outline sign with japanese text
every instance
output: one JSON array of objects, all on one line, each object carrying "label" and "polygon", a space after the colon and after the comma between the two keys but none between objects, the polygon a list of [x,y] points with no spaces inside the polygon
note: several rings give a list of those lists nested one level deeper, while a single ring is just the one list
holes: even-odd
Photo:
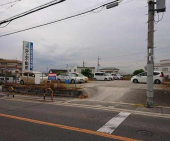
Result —
[{"label": "sign with japanese text", "polygon": [[48,76],[48,80],[56,80],[56,73],[49,73]]},{"label": "sign with japanese text", "polygon": [[33,71],[33,43],[25,41],[23,43],[23,56],[22,60],[23,64],[22,71]]}]

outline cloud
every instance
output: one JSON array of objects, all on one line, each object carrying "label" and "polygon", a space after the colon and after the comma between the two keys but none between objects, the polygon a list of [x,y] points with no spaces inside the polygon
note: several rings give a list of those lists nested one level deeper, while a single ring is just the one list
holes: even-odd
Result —
[{"label": "cloud", "polygon": [[[143,68],[146,64],[146,53],[142,53],[138,55],[124,56],[123,55],[146,51],[147,49],[147,28],[147,1],[140,0],[136,0],[126,3],[127,1],[124,0],[119,6],[108,10],[104,8],[100,13],[92,13],[61,22],[24,32],[0,38],[0,57],[11,59],[15,58],[22,59],[22,41],[29,41],[34,43],[34,65],[37,70],[46,70],[46,68],[65,68],[68,63],[70,67],[75,65],[82,66],[83,59],[87,63],[86,66],[97,66],[97,57],[101,56],[101,67],[120,67],[122,72],[129,73],[138,68]],[[39,24],[66,16],[86,8],[91,7],[100,3],[109,2],[109,0],[70,0],[62,3],[42,10],[11,22],[6,28],[0,29],[2,33],[24,28]],[[167,10],[161,22],[155,26],[156,31],[155,34],[155,46],[158,48],[169,47],[170,42],[169,38],[170,34],[169,29],[170,31],[169,22],[170,22],[169,11]],[[30,0],[28,1],[22,1],[2,14],[1,15],[0,20],[2,20],[25,11],[47,2],[50,0]],[[156,57],[159,62],[159,58],[166,57],[166,53],[170,53],[170,49],[167,49],[156,51],[155,52]],[[170,7],[170,2],[167,0],[167,9]],[[113,57],[115,58],[111,58],[105,59],[108,57]],[[115,56],[122,56],[123,57],[114,57]],[[99,9],[94,12],[100,11]],[[142,61],[136,61],[137,60],[144,60]]]}]

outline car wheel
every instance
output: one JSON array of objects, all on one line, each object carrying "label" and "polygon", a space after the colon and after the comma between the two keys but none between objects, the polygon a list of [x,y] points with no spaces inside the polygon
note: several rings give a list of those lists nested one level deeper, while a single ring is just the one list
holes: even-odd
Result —
[{"label": "car wheel", "polygon": [[94,80],[97,80],[95,77]]},{"label": "car wheel", "polygon": [[103,79],[106,81],[107,81],[107,78]]},{"label": "car wheel", "polygon": [[134,83],[138,83],[138,80],[136,79],[133,80]]},{"label": "car wheel", "polygon": [[71,82],[73,85],[75,82],[75,80],[72,79]]},{"label": "car wheel", "polygon": [[24,85],[24,81],[22,79],[20,82],[21,85]]},{"label": "car wheel", "polygon": [[161,82],[161,81],[157,79],[153,82],[156,84],[160,84]]}]

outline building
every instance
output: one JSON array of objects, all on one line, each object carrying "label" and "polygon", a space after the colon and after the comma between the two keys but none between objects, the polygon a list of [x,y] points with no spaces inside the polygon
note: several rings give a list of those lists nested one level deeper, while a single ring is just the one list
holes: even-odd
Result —
[{"label": "building", "polygon": [[50,68],[49,73],[54,73],[58,74],[63,73],[67,73],[67,70],[65,69],[51,69]]},{"label": "building", "polygon": [[16,71],[21,72],[22,70],[22,61],[17,60],[13,60],[5,59],[0,58],[0,72],[1,74],[5,73],[5,68],[6,70],[6,72],[16,72],[13,70],[18,70]]},{"label": "building", "polygon": [[[157,71],[161,71],[165,74],[164,75],[168,76],[166,75],[170,76],[170,59],[165,59],[167,60],[160,60],[160,63],[155,63],[154,66],[154,70]],[[145,70],[147,70],[147,67],[145,67]]]},{"label": "building", "polygon": [[95,71],[95,67],[80,67],[76,66],[78,67],[70,66],[72,67],[68,67],[68,72],[71,73],[75,73],[73,72],[80,73],[84,70],[87,69],[89,69],[93,75]]},{"label": "building", "polygon": [[101,72],[109,73],[118,74],[119,73],[119,69],[118,69],[114,67],[105,67],[107,68],[102,68],[98,70]]}]

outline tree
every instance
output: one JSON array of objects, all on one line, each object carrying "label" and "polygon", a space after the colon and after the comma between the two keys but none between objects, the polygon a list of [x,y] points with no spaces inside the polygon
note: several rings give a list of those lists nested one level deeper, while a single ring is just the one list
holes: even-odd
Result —
[{"label": "tree", "polygon": [[90,70],[90,69],[87,68],[87,69],[81,71],[81,73],[85,76],[89,78],[92,78],[93,75],[92,74]]},{"label": "tree", "polygon": [[138,69],[140,70],[135,70],[133,73],[133,75],[136,75],[145,71],[142,69]]}]

